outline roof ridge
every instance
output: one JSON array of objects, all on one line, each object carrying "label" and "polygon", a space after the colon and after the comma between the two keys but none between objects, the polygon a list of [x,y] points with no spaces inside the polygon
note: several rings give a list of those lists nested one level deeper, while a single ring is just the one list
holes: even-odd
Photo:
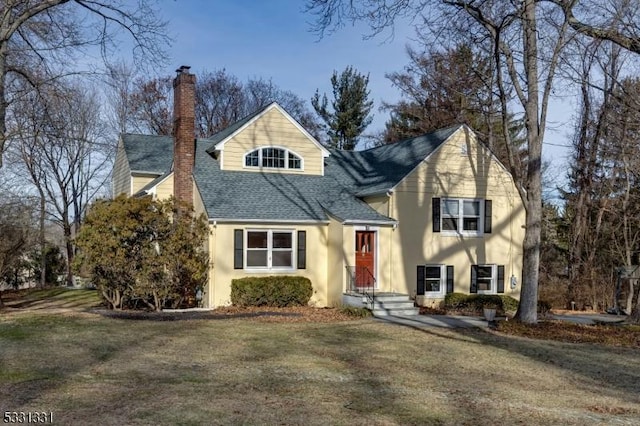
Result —
[{"label": "roof ridge", "polygon": [[360,153],[369,152],[391,146],[396,146],[407,143],[419,138],[427,137],[434,134],[439,133],[445,133],[446,131],[455,130],[465,125],[463,122],[434,130],[426,133],[403,139],[393,143],[389,143],[359,151],[351,151]]}]

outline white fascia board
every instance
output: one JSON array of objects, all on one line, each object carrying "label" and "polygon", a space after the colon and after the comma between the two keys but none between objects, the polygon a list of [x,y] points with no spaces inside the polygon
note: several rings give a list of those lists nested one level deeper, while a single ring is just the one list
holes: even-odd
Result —
[{"label": "white fascia board", "polygon": [[209,223],[235,223],[258,224],[276,224],[280,225],[285,224],[289,224],[293,225],[300,224],[327,224],[330,222],[327,220],[288,220],[266,219],[240,219],[218,218],[208,218]]},{"label": "white fascia board", "polygon": [[341,222],[342,224],[349,225],[362,225],[364,226],[369,225],[373,225],[377,226],[381,225],[392,226],[396,226],[398,223],[398,221],[392,220],[346,220]]},{"label": "white fascia board", "polygon": [[289,114],[276,102],[273,102],[266,107],[258,114],[234,132],[218,143],[214,146],[214,150],[220,151],[224,151],[224,146],[227,142],[263,116],[272,109],[276,109],[280,112],[314,144],[321,150],[324,158],[329,157],[330,152],[321,144]]}]

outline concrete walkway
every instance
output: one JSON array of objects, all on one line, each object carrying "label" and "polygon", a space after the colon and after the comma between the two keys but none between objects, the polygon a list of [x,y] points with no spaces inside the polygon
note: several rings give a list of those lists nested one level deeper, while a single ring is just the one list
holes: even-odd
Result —
[{"label": "concrete walkway", "polygon": [[[412,316],[391,315],[376,317],[376,320],[392,324],[408,326],[419,328],[433,327],[448,328],[487,328],[489,324],[483,317],[463,316],[437,315],[418,315]],[[624,321],[626,316],[620,316],[604,314],[596,314],[576,313],[574,314],[558,314],[549,316],[551,319],[591,325],[604,322],[609,323],[615,323]],[[499,322],[505,318],[497,318]]]},{"label": "concrete walkway", "polygon": [[488,323],[485,319],[480,317],[462,316],[436,315],[420,315],[408,316],[391,315],[376,317],[376,320],[392,324],[422,328],[429,327],[452,328],[484,328],[488,327]]}]

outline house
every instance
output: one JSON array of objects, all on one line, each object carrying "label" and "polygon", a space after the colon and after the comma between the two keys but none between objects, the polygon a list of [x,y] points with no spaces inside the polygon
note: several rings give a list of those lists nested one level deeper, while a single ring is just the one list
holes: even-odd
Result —
[{"label": "house", "polygon": [[204,302],[211,307],[230,304],[231,279],[248,276],[276,274],[301,275],[310,278],[314,290],[311,303],[317,306],[334,306],[343,302],[343,295],[356,291],[374,290],[378,293],[399,293],[414,299],[420,305],[438,305],[448,292],[504,294],[518,298],[521,279],[525,213],[511,174],[466,126],[459,125],[400,142],[363,151],[350,152],[330,150],[319,143],[280,106],[274,102],[208,139],[196,139],[194,129],[195,76],[182,66],[174,82],[175,137],[124,134],[120,137],[113,176],[114,194],[147,195],[162,198],[172,195],[193,204],[196,212],[205,212],[211,230],[207,247],[212,262]]}]

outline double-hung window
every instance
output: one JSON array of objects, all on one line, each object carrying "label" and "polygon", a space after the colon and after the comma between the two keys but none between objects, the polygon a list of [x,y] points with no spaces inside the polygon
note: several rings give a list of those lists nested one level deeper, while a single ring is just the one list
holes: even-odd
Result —
[{"label": "double-hung window", "polygon": [[471,265],[471,286],[470,293],[487,294],[504,293],[504,265],[499,265],[492,264],[488,265]]},{"label": "double-hung window", "polygon": [[444,291],[446,284],[445,280],[444,265],[426,265],[425,270],[425,296],[438,296],[444,294]]},{"label": "double-hung window", "polygon": [[484,203],[480,200],[472,199],[443,199],[441,204],[442,208],[441,217],[442,222],[441,227],[443,233],[451,233],[471,235],[481,235],[483,232]]},{"label": "double-hung window", "polygon": [[451,265],[418,265],[417,270],[417,283],[416,294],[422,296],[429,298],[443,298],[445,294],[453,292],[454,282],[454,267]]},{"label": "double-hung window", "polygon": [[293,241],[293,231],[285,230],[246,230],[246,240],[245,254],[246,263],[245,268],[250,269],[289,270],[294,268]]}]

